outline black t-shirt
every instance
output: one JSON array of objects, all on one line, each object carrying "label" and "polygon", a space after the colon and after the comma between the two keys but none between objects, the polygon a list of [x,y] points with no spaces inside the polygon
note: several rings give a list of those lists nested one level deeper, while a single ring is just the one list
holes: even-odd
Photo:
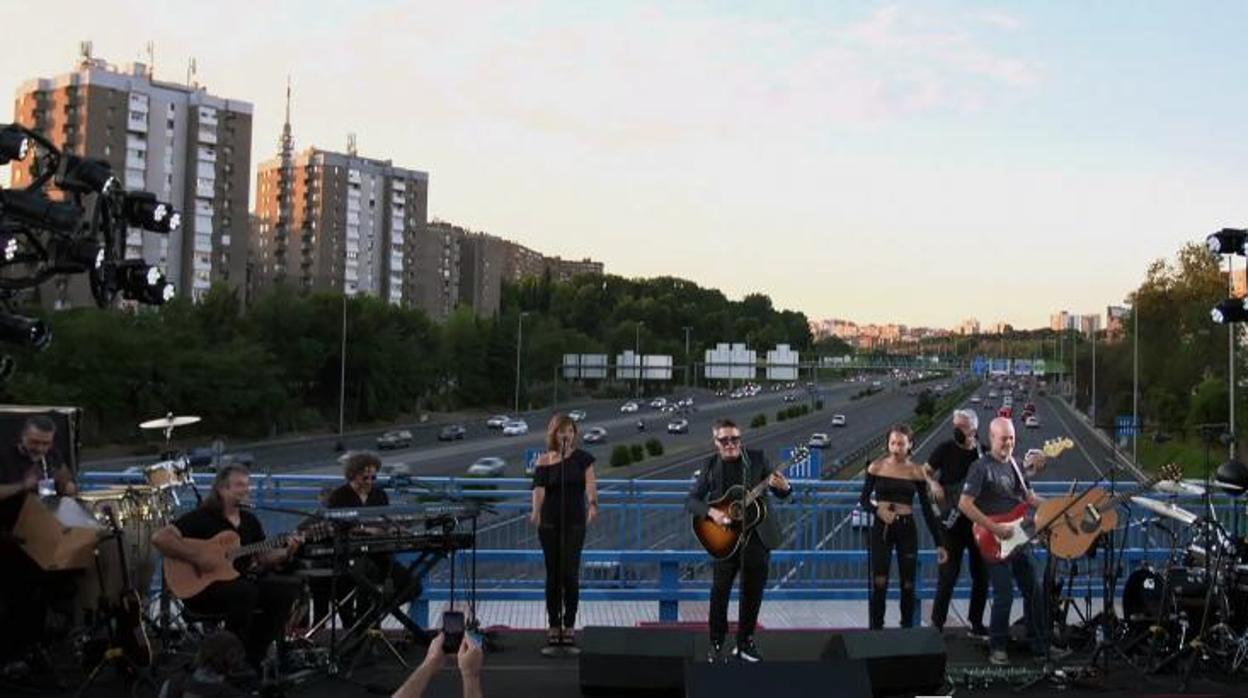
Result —
[{"label": "black t-shirt", "polygon": [[[39,470],[42,466],[38,461],[34,460],[22,449],[16,443],[0,450],[0,484],[11,484],[23,482],[31,469]],[[20,492],[13,496],[0,500],[0,531],[11,531],[20,513],[21,507],[26,498],[26,492]],[[55,450],[50,450],[46,457],[47,477],[53,477],[64,465],[63,460]],[[43,478],[44,474],[40,472],[38,477]]]},{"label": "black t-shirt", "polygon": [[943,486],[957,484],[963,482],[968,474],[970,467],[980,456],[978,448],[967,449],[959,446],[954,440],[950,439],[939,444],[928,459],[928,463],[937,473],[937,481]]},{"label": "black t-shirt", "polygon": [[581,449],[575,449],[566,459],[551,465],[537,466],[534,471],[533,486],[546,488],[540,516],[543,524],[557,524],[565,520],[560,515],[559,506],[562,498],[564,504],[567,522],[572,525],[584,525],[586,517],[585,495],[586,487],[586,473],[595,461],[593,455]]},{"label": "black t-shirt", "polygon": [[338,508],[371,507],[376,506],[389,506],[388,495],[375,485],[370,491],[366,501],[362,503],[358,495],[348,482],[333,490],[326,499],[325,507],[333,509]]},{"label": "black t-shirt", "polygon": [[1020,480],[1020,473],[1013,463],[997,461],[990,452],[976,461],[972,466],[964,486],[963,493],[972,497],[977,508],[985,514],[990,516],[1008,512],[1026,499],[1028,486],[1027,480]]},{"label": "black t-shirt", "polygon": [[[204,540],[209,539],[224,531],[233,531],[239,535],[241,545],[245,546],[265,540],[265,535],[262,524],[255,515],[245,510],[239,510],[240,523],[237,528],[219,511],[205,507],[199,507],[176,519],[173,524],[181,533],[183,537]],[[249,557],[235,560],[235,566],[240,572],[244,572],[254,559]]]}]

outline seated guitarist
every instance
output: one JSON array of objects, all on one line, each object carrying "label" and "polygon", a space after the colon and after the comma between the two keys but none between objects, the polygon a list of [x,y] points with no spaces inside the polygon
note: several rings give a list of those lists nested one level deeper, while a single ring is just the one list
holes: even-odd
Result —
[{"label": "seated guitarist", "polygon": [[[741,599],[737,635],[733,655],[748,662],[761,661],[753,636],[762,600],[768,569],[770,551],[782,544],[781,531],[774,515],[768,515],[752,530],[746,531],[736,554],[715,562],[709,612],[710,644],[707,659],[710,663],[719,661],[728,627],[727,612],[730,593],[737,573],[741,570]],[[689,493],[686,504],[688,510],[697,516],[711,516],[719,525],[727,526],[732,522],[727,515],[709,508],[707,503],[719,499],[734,485],[743,485],[747,489],[767,480],[772,493],[781,499],[791,495],[791,485],[782,474],[770,472],[765,455],[762,451],[744,451],[739,427],[729,419],[719,419],[714,423],[712,432],[717,453],[709,459],[701,470]]]},{"label": "seated guitarist", "polygon": [[[229,581],[215,581],[199,593],[183,601],[187,608],[200,614],[223,614],[226,619],[226,627],[243,641],[249,663],[258,670],[271,643],[280,638],[301,587],[293,580],[264,573],[288,562],[302,540],[298,535],[290,537],[290,545],[234,562],[242,576]],[[232,464],[224,467],[216,474],[211,490],[198,508],[182,516],[153,535],[152,544],[165,556],[189,562],[199,570],[207,570],[215,563],[215,559],[202,557],[199,552],[186,544],[185,539],[207,540],[227,530],[237,533],[243,546],[261,542],[266,538],[261,523],[253,513],[239,508],[251,492],[249,472],[245,466]]]},{"label": "seated guitarist", "polygon": [[[1011,418],[997,417],[990,423],[990,451],[972,465],[966,479],[958,505],[961,512],[973,522],[982,526],[1004,541],[1012,535],[1011,527],[993,521],[988,517],[1009,512],[1024,502],[1034,509],[1043,501],[1035,493],[1012,455],[1016,439],[1014,427]],[[1039,658],[1049,658],[1047,620],[1044,595],[1038,587],[1031,559],[1026,550],[1020,550],[1003,562],[986,561],[993,595],[989,630],[990,662],[995,665],[1008,665],[1007,642],[1013,598],[1012,582],[1016,583],[1024,601],[1024,620],[1031,639],[1033,654]],[[1029,454],[1024,466],[1031,470],[1043,456]]]}]

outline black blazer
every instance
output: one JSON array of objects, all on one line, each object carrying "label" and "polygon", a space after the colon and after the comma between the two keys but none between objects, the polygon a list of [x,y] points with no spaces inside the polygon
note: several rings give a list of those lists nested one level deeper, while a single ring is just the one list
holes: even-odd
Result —
[{"label": "black blazer", "polygon": [[[711,456],[705,463],[690,489],[686,502],[686,507],[693,515],[706,516],[709,510],[708,501],[719,499],[725,492],[723,472],[725,467],[740,468],[740,463],[726,464],[717,454]],[[767,507],[767,517],[754,529],[765,547],[769,549],[776,549],[782,544],[781,529],[778,522],[778,513],[773,505]],[[751,488],[766,479],[770,474],[770,467],[764,452],[755,450],[746,450],[749,466],[747,473],[746,487]],[[767,488],[778,498],[787,498],[793,490],[784,491],[774,488]]]}]

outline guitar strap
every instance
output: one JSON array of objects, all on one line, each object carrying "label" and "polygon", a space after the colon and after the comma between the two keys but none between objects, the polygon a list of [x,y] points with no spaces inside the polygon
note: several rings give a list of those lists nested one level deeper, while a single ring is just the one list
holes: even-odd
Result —
[{"label": "guitar strap", "polygon": [[[956,502],[956,498],[961,496],[961,487],[958,487],[959,491],[955,493],[945,492],[946,501],[951,503],[942,524],[947,529],[952,529],[960,518],[961,514]],[[976,461],[983,457],[983,451],[981,445],[976,441],[975,445],[976,457]],[[940,508],[933,499],[931,506],[936,512],[938,519],[940,514]],[[965,484],[966,477],[969,473],[969,465],[968,471],[958,483],[960,486]]]}]

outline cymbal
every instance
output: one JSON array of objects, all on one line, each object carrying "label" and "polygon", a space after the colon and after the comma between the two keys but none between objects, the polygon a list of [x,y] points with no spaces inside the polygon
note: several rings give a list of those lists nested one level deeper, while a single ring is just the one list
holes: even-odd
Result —
[{"label": "cymbal", "polygon": [[201,417],[197,416],[174,416],[171,414],[165,417],[150,420],[140,423],[139,427],[142,429],[168,429],[193,424],[201,421]]},{"label": "cymbal", "polygon": [[1205,494],[1205,487],[1191,482],[1183,481],[1174,482],[1174,481],[1163,480],[1154,485],[1154,490],[1169,494],[1199,496]]},{"label": "cymbal", "polygon": [[1196,522],[1199,518],[1196,514],[1176,505],[1141,496],[1132,496],[1131,501],[1156,514],[1176,520],[1185,525],[1190,525]]}]

